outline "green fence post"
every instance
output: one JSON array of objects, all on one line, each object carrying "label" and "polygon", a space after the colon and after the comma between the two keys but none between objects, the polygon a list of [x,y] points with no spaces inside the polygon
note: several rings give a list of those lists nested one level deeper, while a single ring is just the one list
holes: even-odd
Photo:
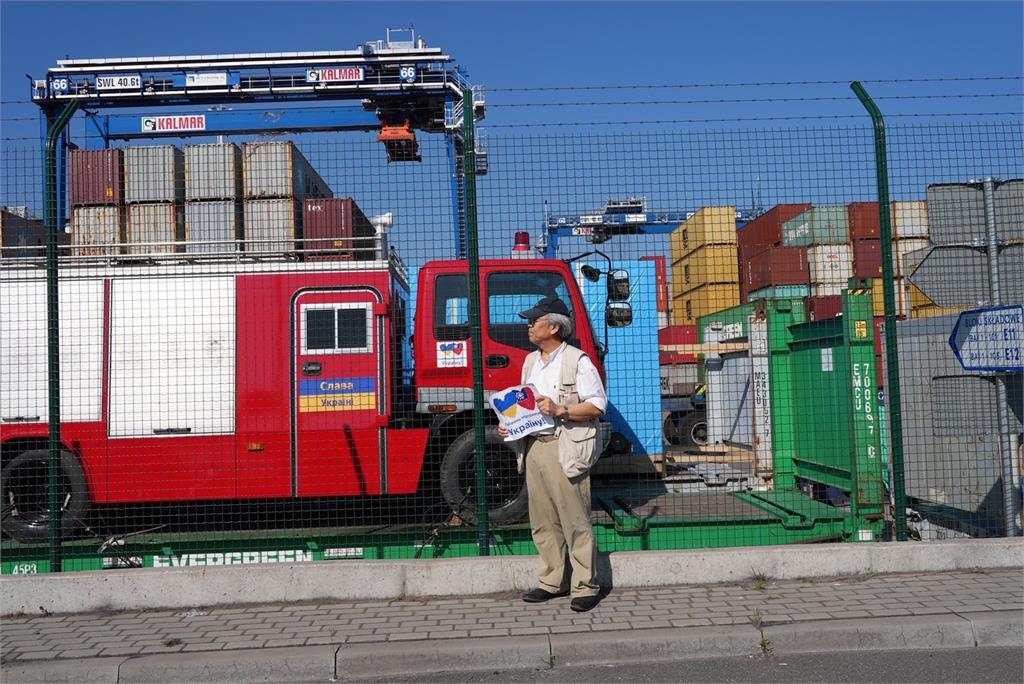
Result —
[{"label": "green fence post", "polygon": [[859,81],[853,81],[851,87],[871,117],[874,127],[874,140],[879,211],[885,323],[886,363],[887,375],[885,389],[890,431],[889,441],[893,473],[892,482],[896,540],[907,541],[906,503],[903,452],[901,400],[896,327],[896,312],[895,285],[892,258],[892,238],[885,128],[882,114]]},{"label": "green fence post", "polygon": [[469,270],[468,278],[469,316],[472,350],[475,449],[476,459],[476,479],[479,556],[489,556],[489,528],[487,512],[486,467],[486,443],[484,419],[485,404],[484,400],[479,258],[475,172],[474,108],[472,90],[465,89],[462,96],[463,119],[462,131],[463,141],[463,170],[465,182],[465,212],[466,248]]},{"label": "green fence post", "polygon": [[47,290],[47,341],[49,412],[48,416],[49,428],[48,480],[49,496],[49,556],[51,572],[60,572],[62,568],[61,540],[62,532],[62,518],[57,484],[60,470],[61,446],[60,390],[60,351],[57,248],[57,178],[56,145],[67,124],[77,109],[79,102],[72,100],[66,104],[62,112],[54,118],[55,109],[46,110],[48,128],[45,151],[45,166],[44,213],[47,238],[46,264]]}]

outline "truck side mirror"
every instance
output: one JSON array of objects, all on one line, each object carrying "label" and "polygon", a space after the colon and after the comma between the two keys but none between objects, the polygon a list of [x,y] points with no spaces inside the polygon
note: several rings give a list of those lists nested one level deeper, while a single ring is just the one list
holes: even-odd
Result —
[{"label": "truck side mirror", "polygon": [[625,327],[631,325],[633,318],[633,312],[630,304],[623,302],[612,302],[607,305],[606,312],[606,322],[609,327]]},{"label": "truck side mirror", "polygon": [[622,302],[628,300],[630,295],[630,280],[628,271],[620,269],[609,271],[607,280],[608,294],[608,300],[611,302]]}]

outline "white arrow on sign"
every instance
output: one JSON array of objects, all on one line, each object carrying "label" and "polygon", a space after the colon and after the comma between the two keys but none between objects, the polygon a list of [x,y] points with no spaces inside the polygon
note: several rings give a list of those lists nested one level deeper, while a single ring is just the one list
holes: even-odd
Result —
[{"label": "white arrow on sign", "polygon": [[962,367],[967,371],[1024,371],[1024,355],[1021,350],[1024,345],[1024,306],[1017,305],[975,310],[961,313],[949,339],[949,343]]}]

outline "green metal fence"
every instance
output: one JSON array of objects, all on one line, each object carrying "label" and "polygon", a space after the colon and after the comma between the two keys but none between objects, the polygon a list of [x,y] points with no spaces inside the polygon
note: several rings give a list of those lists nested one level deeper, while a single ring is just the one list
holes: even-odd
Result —
[{"label": "green metal fence", "polygon": [[[485,401],[519,383],[522,360],[532,347],[520,313],[548,294],[563,298],[573,313],[576,340],[602,369],[608,396],[602,456],[592,471],[592,520],[601,551],[1012,535],[1019,533],[1022,395],[1018,336],[1024,264],[1024,155],[1021,119],[887,125],[885,156],[866,113],[863,124],[732,128],[725,123],[637,132],[611,126],[540,134],[465,126],[466,148],[456,157],[441,138],[420,139],[421,162],[391,162],[371,135],[303,134],[266,139],[238,138],[198,149],[194,138],[106,149],[83,133],[71,136],[80,149],[57,161],[30,143],[4,147],[0,344],[2,348],[3,572],[532,553],[524,481]],[[47,322],[47,271],[58,277],[59,330]],[[58,202],[47,204],[43,170],[58,161]],[[51,432],[47,416],[58,413],[60,430]],[[56,225],[49,251],[44,223]],[[60,374],[45,356],[49,342]]]}]

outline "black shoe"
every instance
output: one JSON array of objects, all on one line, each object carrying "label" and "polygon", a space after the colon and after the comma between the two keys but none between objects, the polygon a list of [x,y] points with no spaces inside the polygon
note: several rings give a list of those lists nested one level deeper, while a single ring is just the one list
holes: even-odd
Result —
[{"label": "black shoe", "polygon": [[564,591],[555,593],[549,592],[541,588],[536,588],[522,595],[522,601],[529,603],[541,603],[555,598],[567,596],[570,592]]},{"label": "black shoe", "polygon": [[591,596],[583,596],[572,599],[570,605],[571,610],[578,612],[586,612],[591,610],[596,607],[600,600],[599,595],[593,595]]}]

